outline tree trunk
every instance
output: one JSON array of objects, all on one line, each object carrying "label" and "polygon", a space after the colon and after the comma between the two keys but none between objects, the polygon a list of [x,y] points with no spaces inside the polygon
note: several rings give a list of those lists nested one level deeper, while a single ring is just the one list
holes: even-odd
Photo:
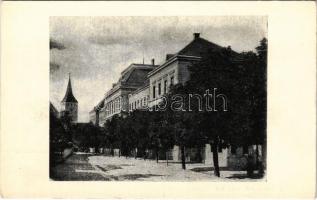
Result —
[{"label": "tree trunk", "polygon": [[262,146],[262,161],[264,169],[266,169],[267,161],[267,146],[266,137],[265,140]]},{"label": "tree trunk", "polygon": [[211,144],[212,148],[213,155],[214,171],[214,175],[218,177],[220,177],[220,173],[218,159],[218,141],[216,141],[218,140],[214,141],[212,145]]},{"label": "tree trunk", "polygon": [[181,154],[182,168],[183,169],[185,170],[186,168],[185,151],[185,147],[183,144],[181,147]]},{"label": "tree trunk", "polygon": [[159,154],[157,149],[156,151],[156,160],[157,164],[159,160]]},{"label": "tree trunk", "polygon": [[259,166],[259,153],[258,144],[256,144],[256,166],[257,170]]},{"label": "tree trunk", "polygon": [[266,153],[266,150],[264,150],[265,146],[264,148],[265,143],[263,143],[262,146],[261,150],[262,154],[261,156],[262,156],[261,162],[259,164],[259,170],[258,168],[259,172],[258,170],[260,176],[263,177],[264,175],[264,170],[265,166],[263,166],[267,163],[265,163],[265,159],[264,157]]}]

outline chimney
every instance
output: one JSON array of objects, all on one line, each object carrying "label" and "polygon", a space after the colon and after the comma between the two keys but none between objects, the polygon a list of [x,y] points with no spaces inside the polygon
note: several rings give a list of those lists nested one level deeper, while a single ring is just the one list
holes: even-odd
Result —
[{"label": "chimney", "polygon": [[194,33],[193,36],[194,34],[194,39],[196,39],[200,37],[200,33]]},{"label": "chimney", "polygon": [[167,54],[166,57],[166,61],[170,59],[170,58],[174,56],[174,54]]},{"label": "chimney", "polygon": [[155,64],[155,59],[153,57],[151,60],[152,65],[154,66]]}]

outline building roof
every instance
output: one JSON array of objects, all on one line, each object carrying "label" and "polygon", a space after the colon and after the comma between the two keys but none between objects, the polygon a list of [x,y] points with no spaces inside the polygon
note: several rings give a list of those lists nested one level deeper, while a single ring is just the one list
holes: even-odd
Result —
[{"label": "building roof", "polygon": [[72,91],[71,80],[70,73],[69,75],[69,79],[67,88],[66,93],[62,101],[63,102],[69,102],[78,103],[78,102],[74,96]]},{"label": "building roof", "polygon": [[[172,56],[170,58],[174,57],[178,55],[194,56],[199,57],[203,56],[206,53],[211,50],[215,51],[220,50],[222,50],[228,47],[223,47],[219,45],[209,41],[205,39],[200,37],[200,33],[194,33],[194,39],[187,45],[182,49]],[[235,54],[237,54],[237,52],[231,51]]]},{"label": "building roof", "polygon": [[147,78],[143,84],[144,85],[142,85],[132,92],[131,93],[132,95],[136,94],[145,89],[149,87],[150,83],[150,80]]},{"label": "building roof", "polygon": [[[167,54],[166,57],[166,61],[154,70],[148,74],[150,76],[154,74],[167,66],[174,61],[178,59],[195,60],[199,59],[198,60],[208,52],[211,51],[219,51],[225,48],[226,48],[202,38],[201,38],[199,33],[194,33],[194,39],[182,49],[181,50],[174,54]],[[233,54],[239,54],[233,51],[232,50]]]},{"label": "building roof", "polygon": [[135,88],[135,89],[146,84],[147,80],[147,76],[149,72],[156,68],[158,65],[141,64],[137,64],[133,63],[123,71],[121,72],[121,76],[118,81],[118,82],[114,84],[112,88],[106,95],[107,96],[111,95],[114,91],[116,91],[120,88],[127,87],[131,88]]},{"label": "building roof", "polygon": [[195,56],[200,57],[209,50],[213,49],[214,50],[219,50],[224,48],[200,37],[195,37],[194,40],[187,45],[176,54],[178,55]]},{"label": "building roof", "polygon": [[134,64],[133,62],[127,69],[122,72],[119,81],[122,85],[134,85],[138,86],[143,85],[143,84],[146,80],[148,72],[152,71],[157,65],[138,64]]}]

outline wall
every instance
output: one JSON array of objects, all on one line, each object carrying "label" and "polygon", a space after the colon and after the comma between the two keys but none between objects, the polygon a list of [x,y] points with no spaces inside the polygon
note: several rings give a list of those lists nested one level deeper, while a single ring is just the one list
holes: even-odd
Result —
[{"label": "wall", "polygon": [[[236,153],[232,154],[232,153],[229,154],[228,159],[228,167],[230,167],[232,169],[236,169],[245,170],[247,166],[248,159],[248,155],[252,156],[252,161],[254,165],[256,161],[256,145],[251,145],[249,146],[248,147],[248,151],[244,153],[243,152],[243,147],[239,147],[236,149]],[[260,145],[258,145],[259,155],[259,160],[266,164],[265,162],[266,162],[263,156],[263,147]],[[228,150],[231,150],[231,146],[230,149]]]},{"label": "wall", "polygon": [[99,126],[104,126],[105,123],[107,118],[106,117],[106,110],[104,106],[99,112]]},{"label": "wall", "polygon": [[141,108],[147,108],[149,100],[149,86],[144,87],[136,91],[129,95],[128,101],[129,103],[129,111],[130,111]]},{"label": "wall", "polygon": [[[218,152],[218,157],[219,167],[227,167],[228,165],[228,148],[224,148],[226,149],[222,149],[222,152]],[[211,150],[211,146],[210,144],[206,144],[205,147],[205,153],[204,151],[205,164],[212,165],[213,167],[213,152]]]},{"label": "wall", "polygon": [[[149,90],[150,97],[149,106],[157,105],[160,102],[158,101],[164,94],[164,82],[166,79],[167,83],[167,87],[166,92],[168,92],[171,84],[171,77],[174,77],[174,84],[176,84],[179,82],[178,77],[178,61],[174,61],[169,65],[149,77],[150,81],[150,85]],[[159,89],[158,86],[160,82],[161,84],[161,95],[158,94]],[[153,98],[153,86],[155,86],[155,98]]]},{"label": "wall", "polygon": [[178,69],[179,67],[178,74],[178,79],[180,83],[184,83],[190,79],[190,73],[188,69],[188,66],[192,64],[194,62],[188,61],[178,61]]}]

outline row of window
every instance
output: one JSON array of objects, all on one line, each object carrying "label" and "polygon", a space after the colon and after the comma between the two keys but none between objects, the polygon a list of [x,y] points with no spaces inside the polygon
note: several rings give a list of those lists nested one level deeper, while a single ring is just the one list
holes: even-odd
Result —
[{"label": "row of window", "polygon": [[[106,115],[111,115],[118,112],[120,110],[121,100],[120,98],[118,99],[108,103],[106,106]],[[145,106],[147,106],[150,98],[149,95],[146,97],[144,97],[129,104],[129,109],[132,110]],[[163,84],[163,88],[161,82],[158,83],[158,96],[165,94],[168,92],[168,81],[166,80],[164,80]],[[156,87],[154,84],[153,89],[153,98],[156,98]],[[170,86],[174,84],[174,76],[171,76],[170,79]],[[162,92],[162,88],[163,90]]]},{"label": "row of window", "polygon": [[110,102],[106,105],[106,115],[110,115],[116,113],[120,110],[121,104],[121,98],[119,98],[115,100]]},{"label": "row of window", "polygon": [[147,105],[149,100],[149,96],[145,97],[144,97],[129,104],[129,109],[132,110],[142,107]]},{"label": "row of window", "polygon": [[[163,94],[166,94],[167,92],[167,80],[164,80],[163,87]],[[153,85],[152,92],[153,92],[152,95],[153,99],[157,98],[156,97],[156,85]],[[159,97],[162,93],[162,89],[161,82],[159,82],[158,85],[158,95]],[[174,83],[174,76],[171,76],[170,79],[170,85],[173,85]]]}]

